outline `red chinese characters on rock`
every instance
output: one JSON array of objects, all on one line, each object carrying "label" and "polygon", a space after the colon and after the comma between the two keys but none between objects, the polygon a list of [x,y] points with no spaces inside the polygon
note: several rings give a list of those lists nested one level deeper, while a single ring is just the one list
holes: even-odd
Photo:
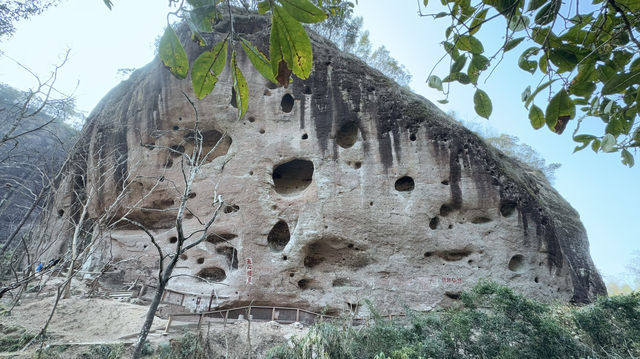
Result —
[{"label": "red chinese characters on rock", "polygon": [[457,278],[451,277],[442,277],[441,279],[442,283],[462,283],[462,278],[458,277]]},{"label": "red chinese characters on rock", "polygon": [[247,284],[252,284],[252,277],[253,267],[253,263],[251,258],[247,258],[246,260],[247,276]]}]

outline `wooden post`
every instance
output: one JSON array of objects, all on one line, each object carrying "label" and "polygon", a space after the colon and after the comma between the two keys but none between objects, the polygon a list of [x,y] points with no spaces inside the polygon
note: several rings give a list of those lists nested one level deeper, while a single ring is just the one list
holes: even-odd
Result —
[{"label": "wooden post", "polygon": [[197,326],[197,330],[199,331],[201,327],[201,323],[203,318],[203,314],[201,313],[200,313],[198,322]]},{"label": "wooden post", "polygon": [[272,315],[271,319],[273,322],[276,318],[275,317],[275,313],[276,309],[274,306],[272,309]]},{"label": "wooden post", "polygon": [[228,318],[229,310],[227,309],[225,313],[224,321],[224,325],[226,326]]},{"label": "wooden post", "polygon": [[172,323],[173,316],[171,315],[169,315],[169,318],[164,332],[163,335],[167,335],[169,331],[169,329]]},{"label": "wooden post", "polygon": [[299,322],[299,310],[300,309],[296,308],[296,322]]}]

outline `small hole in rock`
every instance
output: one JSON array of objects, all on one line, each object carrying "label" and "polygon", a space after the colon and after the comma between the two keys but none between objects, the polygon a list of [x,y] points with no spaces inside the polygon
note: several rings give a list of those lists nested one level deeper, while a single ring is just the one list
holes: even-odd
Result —
[{"label": "small hole in rock", "polygon": [[430,220],[429,225],[430,229],[434,230],[438,228],[439,222],[440,222],[439,217],[436,216]]},{"label": "small hole in rock", "polygon": [[281,102],[281,107],[282,111],[286,113],[290,113],[292,111],[294,104],[294,99],[292,95],[290,94],[285,94],[282,99]]},{"label": "small hole in rock", "polygon": [[179,130],[179,126],[173,126],[173,130],[175,131]]},{"label": "small hole in rock", "polygon": [[360,161],[356,162],[353,164],[353,168],[356,169],[360,169],[362,165],[362,162],[358,162]]},{"label": "small hole in rock", "polygon": [[305,86],[304,89],[304,94],[308,95],[312,94],[312,91],[310,87],[309,86]]},{"label": "small hole in rock", "polygon": [[176,243],[177,241],[177,237],[173,236],[174,237],[170,237],[169,240],[170,243]]},{"label": "small hole in rock", "polygon": [[271,91],[267,90],[265,90],[263,94],[265,96],[269,96],[271,95]]},{"label": "small hole in rock", "polygon": [[453,224],[449,224],[448,227],[448,229],[452,229],[453,228]]},{"label": "small hole in rock", "polygon": [[279,220],[273,227],[269,233],[267,239],[268,244],[271,249],[275,251],[282,251],[290,240],[290,233],[288,225],[285,221]]},{"label": "small hole in rock", "polygon": [[171,158],[167,158],[167,160],[164,165],[164,168],[171,168],[173,165],[173,160]]},{"label": "small hole in rock", "polygon": [[264,129],[260,129],[259,132],[260,134],[264,134],[266,131]]},{"label": "small hole in rock", "polygon": [[196,197],[196,193],[192,192],[188,194],[188,198],[192,199]]},{"label": "small hole in rock", "polygon": [[275,89],[279,86],[278,85],[272,82],[268,82],[266,86],[267,88],[271,89]]},{"label": "small hole in rock", "polygon": [[191,213],[186,213],[185,216],[186,219],[190,219],[193,218],[194,215]]},{"label": "small hole in rock", "polygon": [[255,117],[252,117],[252,116],[248,118],[248,121],[251,123],[255,122],[256,118],[255,120]]},{"label": "small hole in rock", "polygon": [[353,243],[349,243],[351,244],[348,244],[348,248],[354,248],[354,244]]},{"label": "small hole in rock", "polygon": [[446,296],[451,299],[456,300],[460,299],[460,293],[458,292],[447,292],[449,291],[445,292],[445,296]]},{"label": "small hole in rock", "polygon": [[180,117],[179,116],[178,121],[182,121],[182,118]]},{"label": "small hole in rock", "polygon": [[253,171],[249,171],[249,175],[251,176],[255,173]]},{"label": "small hole in rock", "polygon": [[185,150],[184,146],[178,145],[173,145],[175,146],[170,146],[171,152],[170,150],[170,155],[173,157],[177,157],[182,155],[183,154]]},{"label": "small hole in rock", "polygon": [[227,214],[236,212],[239,210],[239,206],[237,205],[226,205],[223,210],[224,213]]},{"label": "small hole in rock", "polygon": [[535,283],[539,283],[539,278],[536,276],[534,279],[534,281]]},{"label": "small hole in rock", "polygon": [[199,271],[196,275],[197,276],[210,281],[218,282],[222,281],[226,279],[226,275],[225,271],[221,268],[217,267],[208,267],[210,268],[205,268]]},{"label": "small hole in rock", "polygon": [[424,255],[424,257],[428,257],[432,256],[433,253],[431,252],[425,252]]},{"label": "small hole in rock", "polygon": [[353,122],[347,122],[340,128],[336,135],[336,142],[340,147],[345,148],[349,148],[353,146],[357,140],[358,130],[357,125]]},{"label": "small hole in rock", "polygon": [[482,224],[487,223],[492,221],[490,218],[482,216],[472,219],[471,223],[472,222],[474,224]]},{"label": "small hole in rock", "polygon": [[282,259],[286,261],[287,259],[288,261],[288,257],[285,255],[281,257],[283,258]]},{"label": "small hole in rock", "polygon": [[59,217],[62,217],[64,215],[65,211],[63,209],[59,209],[57,213]]},{"label": "small hole in rock", "polygon": [[308,134],[306,133],[304,133],[301,138],[304,140],[308,139]]},{"label": "small hole in rock", "polygon": [[404,176],[399,179],[395,182],[395,189],[398,191],[411,191],[415,188],[415,184],[414,179],[408,176]]},{"label": "small hole in rock", "polygon": [[369,202],[369,205],[372,206],[373,206],[374,203],[373,202]]},{"label": "small hole in rock", "polygon": [[507,217],[512,216],[515,211],[516,207],[517,209],[517,205],[515,202],[511,201],[503,201],[500,203],[500,207],[499,209],[502,216]]},{"label": "small hole in rock", "polygon": [[294,273],[290,273],[289,275],[290,277],[294,277],[295,274]]},{"label": "small hole in rock", "polygon": [[440,182],[442,183],[441,184],[445,185],[449,185],[449,181],[448,180],[444,180]]},{"label": "small hole in rock", "polygon": [[417,138],[415,134],[410,134],[409,138],[411,142],[412,141],[416,141]]},{"label": "small hole in rock", "polygon": [[189,257],[185,254],[181,254],[179,258],[182,260],[187,260],[188,258]]},{"label": "small hole in rock", "polygon": [[203,264],[205,260],[203,257],[201,257],[197,259],[197,263],[199,264]]},{"label": "small hole in rock", "polygon": [[309,284],[309,281],[306,279],[302,279],[298,281],[297,284],[300,289],[307,289]]},{"label": "small hole in rock", "polygon": [[523,270],[524,264],[524,257],[519,254],[512,256],[508,264],[508,269],[511,271],[516,272],[520,272]]}]

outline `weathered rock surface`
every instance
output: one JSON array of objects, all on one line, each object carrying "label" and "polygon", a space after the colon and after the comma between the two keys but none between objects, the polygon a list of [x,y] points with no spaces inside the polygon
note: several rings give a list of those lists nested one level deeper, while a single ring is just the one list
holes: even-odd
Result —
[{"label": "weathered rock surface", "polygon": [[[226,134],[211,161],[200,168],[183,222],[188,233],[198,231],[211,214],[214,192],[223,195],[226,206],[210,231],[208,240],[189,251],[178,264],[168,288],[193,295],[179,299],[188,307],[231,307],[245,304],[291,306],[334,312],[352,309],[368,298],[383,312],[401,312],[404,304],[419,311],[452,301],[482,278],[490,278],[538,299],[589,301],[606,290],[589,256],[587,236],[575,210],[550,186],[542,174],[506,157],[446,116],[429,101],[403,89],[357,59],[339,51],[322,39],[313,36],[315,68],[308,80],[295,79],[288,88],[275,87],[258,74],[240,51],[237,59],[249,83],[251,98],[246,116],[238,121],[236,108],[232,107],[230,75],[226,69],[212,94],[200,101],[194,100],[207,150]],[[84,130],[89,178],[83,185],[71,168],[53,206],[66,214],[51,220],[58,236],[53,251],[65,251],[69,230],[66,216],[79,211],[70,191],[94,188],[89,215],[95,224],[126,185],[130,191],[114,219],[124,214],[148,227],[167,252],[176,240],[175,211],[183,184],[180,158],[168,148],[190,154],[195,113],[185,96],[193,93],[189,80],[177,80],[156,60],[111,91],[91,115]],[[144,232],[131,226],[120,226],[108,231],[86,230],[100,237],[90,264],[97,269],[111,259],[113,272],[105,280],[154,283],[157,271],[157,252]],[[264,17],[236,17],[236,29],[262,49],[267,49],[268,25]],[[202,50],[183,33],[182,39],[192,60]],[[212,36],[220,40],[229,25],[223,21]]]}]

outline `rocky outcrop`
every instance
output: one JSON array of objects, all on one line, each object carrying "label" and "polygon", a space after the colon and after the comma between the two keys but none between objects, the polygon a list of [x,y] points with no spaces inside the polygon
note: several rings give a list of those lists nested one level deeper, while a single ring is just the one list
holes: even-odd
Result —
[{"label": "rocky outcrop", "polygon": [[[259,75],[240,52],[237,59],[249,83],[251,98],[247,114],[240,120],[231,100],[230,74],[225,70],[211,95],[200,101],[194,100],[207,149],[223,138],[211,160],[200,168],[183,221],[187,232],[197,232],[212,213],[214,192],[223,195],[226,205],[208,235],[208,239],[181,257],[168,288],[193,295],[184,305],[201,308],[230,307],[246,304],[292,306],[335,312],[356,308],[367,298],[384,312],[402,311],[403,304],[420,311],[452,301],[482,278],[489,278],[536,298],[587,302],[606,291],[589,255],[587,237],[578,215],[539,172],[504,156],[448,117],[427,100],[400,87],[373,69],[314,35],[314,68],[309,80],[295,79],[288,88],[276,87]],[[193,93],[188,80],[177,80],[156,60],[111,91],[93,112],[84,130],[87,171],[99,190],[91,200],[90,218],[99,218],[125,187],[130,191],[114,219],[124,214],[148,227],[166,251],[176,242],[175,210],[182,186],[182,158],[176,151],[190,152],[196,115],[185,96]],[[158,254],[145,233],[133,227],[120,225],[101,234],[90,265],[113,262],[110,280],[154,283]],[[257,16],[236,16],[236,28],[260,48],[267,49],[268,20]],[[69,193],[78,183],[70,172],[53,207],[65,210],[77,206]],[[191,59],[203,50],[181,34]],[[223,20],[209,39],[221,39],[229,25]],[[60,251],[69,244],[59,239],[55,251]],[[59,217],[59,232],[65,232],[64,216]]]}]

